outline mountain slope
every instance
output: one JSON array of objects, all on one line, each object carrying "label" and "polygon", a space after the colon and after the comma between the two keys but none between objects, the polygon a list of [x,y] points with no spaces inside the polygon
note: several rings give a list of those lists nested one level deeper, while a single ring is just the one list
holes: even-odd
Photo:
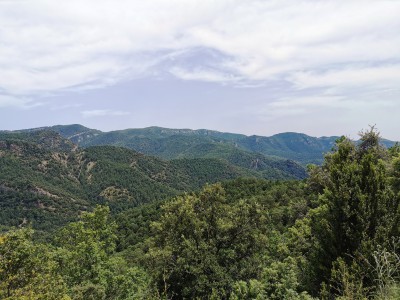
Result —
[{"label": "mountain slope", "polygon": [[[323,155],[331,150],[338,136],[318,138],[299,133],[281,133],[270,137],[256,136],[248,136],[240,134],[227,133],[209,130],[172,129],[156,127],[151,127],[140,129],[130,129],[107,132],[102,132],[84,127],[80,125],[59,125],[48,128],[58,132],[67,138],[83,147],[98,145],[109,145],[120,146],[135,150],[142,153],[166,159],[197,157],[209,157],[226,159],[237,154],[239,149],[243,151],[242,156],[247,156],[251,153],[263,154],[268,159],[274,160],[271,156],[297,161],[305,165],[310,163],[321,164],[323,160]],[[392,146],[395,142],[383,140],[383,144],[388,147]]]},{"label": "mountain slope", "polygon": [[32,222],[40,228],[46,228],[54,224],[58,224],[71,219],[80,211],[86,209],[89,205],[86,195],[80,184],[78,173],[79,164],[75,160],[76,146],[52,132],[34,132],[36,133],[10,134],[0,133],[0,217],[1,225],[8,225],[17,226],[23,223]]},{"label": "mountain slope", "polygon": [[[248,136],[241,134],[229,133],[203,129],[198,130],[182,129],[172,129],[156,127],[149,127],[141,129],[131,129],[107,132],[97,132],[95,136],[89,135],[77,142],[80,146],[85,147],[92,145],[116,145],[133,149],[142,153],[149,154],[168,159],[174,158],[191,157],[203,157],[208,148],[213,148],[214,150],[205,154],[209,157],[224,158],[222,153],[233,152],[235,148],[243,151],[261,154],[271,159],[271,156],[297,161],[305,165],[312,163],[315,164],[321,164],[325,153],[330,152],[339,136],[321,137],[312,137],[305,134],[290,132],[277,134],[269,137],[252,135]],[[388,148],[393,146],[395,142],[386,139],[382,139],[382,144]],[[215,148],[220,148],[220,151],[215,151]],[[54,128],[54,130],[59,130],[59,128]]]},{"label": "mountain slope", "polygon": [[102,133],[79,125],[59,125],[48,128],[55,131],[77,143],[82,147],[86,147],[102,145],[110,145],[128,148],[147,155],[152,155],[167,160],[186,158],[208,158],[223,160],[230,164],[253,171],[261,172],[263,177],[273,179],[283,179],[288,177],[284,174],[289,173],[292,178],[304,178],[306,175],[304,168],[295,163],[286,157],[282,157],[266,155],[260,151],[256,151],[247,145],[245,140],[247,137],[243,135],[206,130],[170,129],[156,127],[152,127],[141,129],[131,129],[116,131]]},{"label": "mountain slope", "polygon": [[275,155],[281,157],[286,157],[300,162],[304,164],[314,163],[315,164],[321,164],[323,161],[323,154],[328,152],[333,148],[338,137],[323,137],[319,138],[311,137],[307,135],[298,133],[283,133],[269,137],[255,136],[251,136],[240,139],[237,143],[241,148],[267,155]]},{"label": "mountain slope", "polygon": [[15,226],[31,221],[35,228],[46,229],[63,224],[75,218],[82,211],[89,210],[97,204],[108,204],[113,211],[119,211],[145,203],[170,197],[186,191],[197,190],[205,184],[239,177],[268,178],[275,179],[304,178],[305,173],[303,168],[291,162],[279,161],[275,164],[262,167],[262,161],[258,162],[261,167],[245,168],[230,163],[226,160],[211,158],[188,158],[165,161],[158,158],[147,156],[126,148],[110,146],[96,146],[83,149],[79,149],[69,140],[52,131],[40,130],[22,132],[0,132],[0,225]]}]

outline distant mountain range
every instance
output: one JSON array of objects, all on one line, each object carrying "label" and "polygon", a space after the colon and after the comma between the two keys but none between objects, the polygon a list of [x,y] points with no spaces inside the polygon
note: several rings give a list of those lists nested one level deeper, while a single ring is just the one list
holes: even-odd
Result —
[{"label": "distant mountain range", "polygon": [[[88,130],[80,126],[59,126],[51,129],[36,129],[13,132],[0,132],[0,226],[18,226],[26,222],[33,223],[34,228],[45,229],[56,227],[74,219],[81,211],[90,210],[97,204],[108,204],[114,212],[123,210],[146,203],[180,194],[186,191],[194,191],[206,184],[241,177],[277,179],[301,179],[306,177],[305,168],[293,161],[280,158],[268,157],[255,153],[248,152],[214,142],[209,144],[216,147],[213,155],[207,155],[207,150],[198,145],[196,154],[176,159],[165,160],[142,154],[130,149],[106,145],[102,146],[78,147],[72,141],[84,140],[91,135],[95,137],[102,134],[98,131]],[[181,145],[169,153],[182,149]],[[71,138],[66,140],[60,133]]]},{"label": "distant mountain range", "polygon": [[[151,127],[140,129],[130,129],[105,132],[75,124],[76,125],[59,125],[50,127],[40,128],[55,131],[83,148],[91,146],[110,145],[128,148],[144,154],[156,156],[165,159],[188,158],[217,158],[236,163],[240,161],[244,163],[244,167],[248,167],[248,161],[261,159],[253,155],[262,155],[270,159],[287,159],[296,161],[304,165],[311,164],[321,164],[323,160],[323,155],[331,150],[339,136],[323,137],[313,137],[300,133],[291,132],[278,134],[269,137],[252,135],[252,136],[208,130],[172,129],[157,127]],[[394,141],[383,140],[384,145],[388,147],[394,145]]]},{"label": "distant mountain range", "polygon": [[[97,204],[108,204],[114,212],[120,211],[146,203],[180,194],[186,191],[194,191],[206,184],[241,177],[276,179],[302,179],[307,177],[305,165],[309,163],[322,163],[323,154],[331,150],[337,137],[326,137],[318,138],[296,133],[283,133],[269,137],[251,136],[207,130],[171,129],[155,127],[104,132],[79,125],[58,125],[53,127],[38,128],[15,131],[0,131],[0,229],[31,222],[36,229],[46,229],[56,227],[74,219],[81,211],[90,210]],[[385,146],[391,146],[395,142],[384,140]]]}]

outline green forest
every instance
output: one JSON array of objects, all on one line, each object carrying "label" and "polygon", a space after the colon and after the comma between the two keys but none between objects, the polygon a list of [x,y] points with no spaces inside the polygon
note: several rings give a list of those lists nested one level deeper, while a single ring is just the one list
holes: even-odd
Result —
[{"label": "green forest", "polygon": [[[43,148],[32,148],[48,161],[44,167],[48,172],[43,180],[31,166],[39,162],[21,163],[17,151],[2,161],[2,179],[6,178],[3,170],[19,168],[21,179],[27,171],[38,180],[46,181],[52,193],[45,195],[53,209],[41,217],[47,221],[40,226],[28,222],[14,224],[11,216],[27,210],[22,202],[12,211],[11,207],[22,192],[14,192],[26,183],[16,180],[14,185],[0,185],[2,205],[9,210],[1,215],[6,218],[0,238],[0,299],[16,300],[41,299],[121,300],[126,299],[288,299],[292,300],[323,299],[400,299],[400,146],[396,144],[390,148],[383,146],[378,132],[372,128],[360,133],[360,140],[356,143],[345,137],[339,138],[321,165],[307,165],[308,178],[292,176],[272,178],[255,174],[213,159],[208,169],[200,158],[162,162],[156,159],[144,158],[130,150],[106,146],[92,148],[66,156],[66,162],[53,168],[54,155]],[[62,192],[57,193],[57,180],[54,176],[56,168],[64,179]],[[34,198],[30,213],[35,214],[42,209]],[[68,195],[76,198],[76,202],[66,205],[60,204]],[[68,143],[62,141],[63,151],[72,151]],[[57,210],[59,204],[61,221],[57,222]],[[0,157],[6,157],[8,151],[2,150]],[[210,170],[217,176],[206,177]],[[137,185],[142,186],[139,190],[132,189]],[[11,204],[4,206],[7,198]]]}]

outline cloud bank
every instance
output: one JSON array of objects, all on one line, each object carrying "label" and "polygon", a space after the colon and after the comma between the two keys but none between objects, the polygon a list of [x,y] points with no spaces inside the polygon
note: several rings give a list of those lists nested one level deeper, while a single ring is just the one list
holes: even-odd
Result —
[{"label": "cloud bank", "polygon": [[108,116],[106,117],[115,116],[123,116],[128,115],[131,113],[129,112],[119,111],[113,110],[106,109],[102,110],[90,110],[82,111],[81,113],[84,118],[101,117],[103,117]]},{"label": "cloud bank", "polygon": [[[303,108],[322,104],[326,106],[345,106],[368,101],[378,101],[380,91],[385,94],[389,90],[399,91],[400,83],[400,2],[388,0],[375,1],[371,0],[275,0],[200,0],[175,0],[127,1],[96,0],[76,1],[27,0],[23,1],[0,1],[0,107],[11,106],[27,107],[40,103],[37,99],[62,92],[101,88],[137,78],[159,78],[170,76],[183,80],[215,82],[236,87],[248,87],[266,85],[270,82],[282,81],[292,92],[301,96],[297,102],[285,95],[268,105],[276,110],[294,102]],[[394,101],[398,93],[392,93],[393,97],[387,101]],[[97,115],[86,112],[87,117]],[[316,90],[315,94],[303,91]]]}]

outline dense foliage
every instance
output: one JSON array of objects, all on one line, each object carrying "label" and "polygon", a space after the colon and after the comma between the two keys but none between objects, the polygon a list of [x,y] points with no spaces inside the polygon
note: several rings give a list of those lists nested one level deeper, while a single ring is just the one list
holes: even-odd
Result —
[{"label": "dense foliage", "polygon": [[[400,299],[400,146],[395,146],[388,150],[381,145],[378,133],[373,129],[362,133],[360,142],[356,144],[345,138],[338,139],[335,148],[326,157],[323,166],[309,166],[310,177],[303,181],[273,181],[261,179],[238,179],[205,186],[202,190],[156,201],[121,211],[113,218],[107,206],[99,206],[92,212],[83,213],[79,221],[70,223],[58,230],[45,242],[32,239],[32,230],[28,227],[11,230],[0,236],[0,299],[263,299]],[[116,163],[118,172],[127,172],[126,181],[133,173],[125,169],[126,163],[132,163],[128,150],[115,148],[115,154],[102,147],[97,147],[83,155],[91,162],[96,157],[103,157],[99,162],[110,178],[93,176],[92,184],[100,186],[115,176],[106,164]],[[147,162],[134,165],[158,173],[160,165]]]},{"label": "dense foliage", "polygon": [[131,129],[108,132],[101,132],[78,125],[66,125],[64,126],[54,126],[50,128],[83,147],[99,145],[110,145],[126,147],[145,154],[154,155],[166,159],[207,157],[228,159],[232,156],[238,155],[246,157],[250,156],[272,162],[278,158],[290,159],[304,164],[311,163],[321,164],[323,160],[323,153],[329,152],[338,137],[327,137],[317,138],[298,133],[288,133],[278,134],[270,137],[258,136],[251,136],[207,130],[172,129],[156,127],[152,127],[140,129]]},{"label": "dense foliage", "polygon": [[372,129],[371,131],[363,133],[359,144],[355,145],[345,137],[338,141],[337,148],[334,153],[327,155],[324,165],[320,168],[312,170],[311,174],[310,183],[318,187],[320,198],[320,206],[311,213],[312,226],[311,231],[318,243],[314,259],[314,276],[318,287],[321,281],[330,282],[330,289],[342,289],[343,282],[332,282],[331,278],[336,276],[340,268],[349,268],[349,272],[358,272],[352,280],[357,281],[361,289],[367,289],[374,286],[376,279],[369,267],[374,258],[374,252],[382,248],[389,248],[394,240],[399,238],[399,197],[398,188],[392,185],[399,154],[394,148],[389,152],[379,144],[379,135]]},{"label": "dense foliage", "polygon": [[123,259],[115,254],[115,224],[109,220],[109,210],[105,207],[97,207],[93,213],[83,213],[81,220],[70,224],[58,232],[52,244],[43,245],[32,241],[32,230],[28,228],[10,232],[2,236],[0,240],[0,299],[57,299],[144,299],[151,297],[149,287],[149,278],[147,274],[137,267],[129,267]]},{"label": "dense foliage", "polygon": [[[281,160],[270,164],[259,162],[259,168],[252,169],[241,167],[253,163],[241,156],[235,157],[235,165],[225,160],[206,157],[166,161],[144,155],[128,149],[109,146],[98,146],[80,150],[68,140],[51,131],[40,130],[24,132],[0,132],[0,226],[17,226],[31,222],[34,228],[47,231],[51,228],[65,224],[76,219],[80,211],[90,211],[97,204],[108,205],[113,212],[122,211],[146,203],[167,198],[188,191],[198,190],[205,184],[244,176],[248,177],[277,179],[302,178],[306,175],[304,169],[293,162]],[[77,127],[63,133],[71,133],[77,130],[84,133],[84,128]]]}]

